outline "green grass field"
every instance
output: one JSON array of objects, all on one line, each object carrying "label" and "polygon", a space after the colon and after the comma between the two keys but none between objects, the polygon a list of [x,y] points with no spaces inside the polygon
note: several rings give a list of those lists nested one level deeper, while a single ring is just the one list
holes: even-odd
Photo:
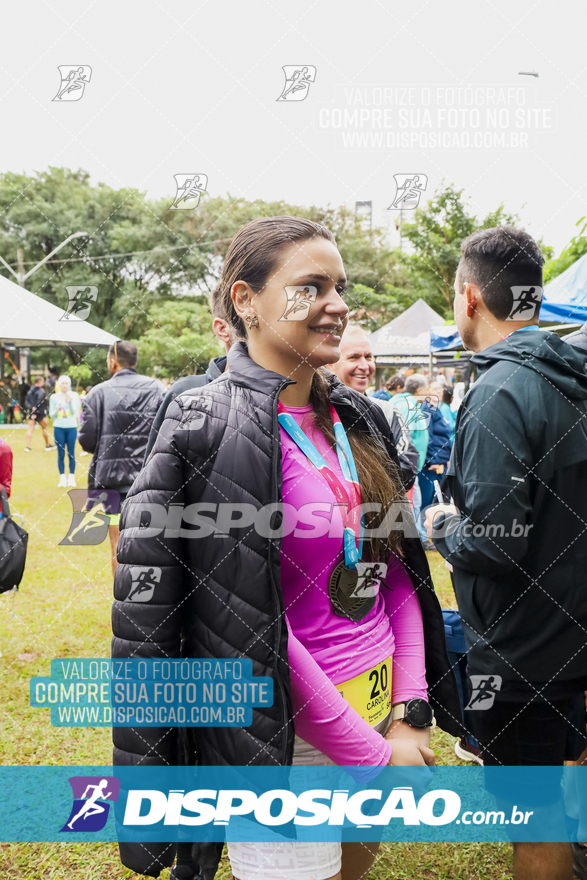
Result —
[{"label": "green grass field", "polygon": [[[109,729],[51,727],[48,711],[29,707],[29,679],[35,675],[49,675],[51,658],[108,657],[110,650],[110,615],[112,584],[108,541],[96,547],[59,547],[71,520],[71,504],[65,489],[57,489],[58,475],[55,452],[45,453],[40,430],[35,429],[32,454],[24,454],[25,430],[0,429],[0,436],[11,444],[14,452],[14,477],[11,509],[23,513],[29,537],[29,550],[25,575],[17,596],[0,596],[0,756],[2,765],[108,765],[111,761],[111,741]],[[436,844],[390,844],[383,846],[369,880],[435,878],[458,880],[503,880],[512,876],[512,855],[507,844]],[[5,880],[120,880],[138,876],[120,866],[116,845],[92,844],[0,844],[0,876]],[[456,607],[447,571],[438,553],[428,554],[432,572],[443,607]],[[460,764],[454,753],[454,738],[437,731],[432,741],[439,764]],[[90,456],[79,458],[80,446],[76,446],[78,487],[85,486]],[[226,880],[232,875],[225,857],[219,877]],[[160,878],[168,879],[167,870]]]}]

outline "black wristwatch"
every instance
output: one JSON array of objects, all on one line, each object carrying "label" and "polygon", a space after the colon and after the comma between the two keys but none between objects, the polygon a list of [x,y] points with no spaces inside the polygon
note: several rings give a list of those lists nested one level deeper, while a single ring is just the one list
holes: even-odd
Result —
[{"label": "black wristwatch", "polygon": [[436,721],[432,709],[426,700],[420,698],[416,698],[404,703],[398,703],[393,706],[392,711],[392,721],[401,720],[416,729],[421,729],[432,728],[436,726]]}]

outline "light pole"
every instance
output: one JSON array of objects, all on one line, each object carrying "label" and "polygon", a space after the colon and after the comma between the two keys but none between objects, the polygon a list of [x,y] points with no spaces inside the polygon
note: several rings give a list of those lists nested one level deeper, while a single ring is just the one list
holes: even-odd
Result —
[{"label": "light pole", "polygon": [[39,268],[43,265],[56,253],[72,240],[79,237],[89,236],[86,232],[76,232],[70,236],[25,274],[24,272],[23,253],[22,249],[17,249],[17,263],[18,271],[15,273],[11,266],[0,256],[0,261],[17,279],[18,284],[24,288],[25,286],[24,281]]}]

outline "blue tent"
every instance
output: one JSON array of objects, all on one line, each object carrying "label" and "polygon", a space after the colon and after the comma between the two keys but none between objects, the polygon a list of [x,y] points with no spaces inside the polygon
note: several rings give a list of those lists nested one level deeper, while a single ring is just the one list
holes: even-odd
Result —
[{"label": "blue tent", "polygon": [[464,347],[455,324],[430,328],[430,348],[431,352],[435,352],[445,350],[463,350]]},{"label": "blue tent", "polygon": [[587,321],[587,254],[574,262],[571,266],[545,286],[540,315],[540,321],[553,321],[578,324]]}]

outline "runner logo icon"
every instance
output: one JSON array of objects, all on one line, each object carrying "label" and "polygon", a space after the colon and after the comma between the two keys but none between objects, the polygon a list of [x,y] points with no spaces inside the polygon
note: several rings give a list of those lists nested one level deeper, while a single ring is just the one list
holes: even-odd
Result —
[{"label": "runner logo icon", "polygon": [[357,583],[352,595],[353,598],[371,598],[376,596],[380,587],[380,580],[386,576],[388,566],[384,563],[372,562],[358,562],[357,565],[358,578]]},{"label": "runner logo icon", "polygon": [[287,298],[284,312],[278,321],[301,321],[307,318],[312,303],[316,301],[317,293],[317,288],[311,285],[301,286],[287,286],[284,288]]},{"label": "runner logo icon", "polygon": [[204,174],[176,174],[174,177],[176,184],[176,196],[170,208],[187,210],[196,208],[199,204],[201,195],[206,192],[208,177]]},{"label": "runner logo icon", "polygon": [[427,175],[421,174],[397,174],[393,176],[396,183],[397,190],[395,198],[388,210],[412,210],[418,207],[422,193],[426,190],[428,179]]},{"label": "runner logo icon", "polygon": [[90,82],[92,71],[92,67],[81,65],[67,65],[58,67],[61,79],[61,83],[57,94],[52,100],[61,102],[66,101],[71,102],[78,101],[83,97],[85,89],[85,85]]},{"label": "runner logo icon", "polygon": [[510,288],[513,298],[510,312],[506,320],[511,321],[526,321],[534,319],[538,313],[542,300],[543,288],[538,286],[514,286]]},{"label": "runner logo icon", "polygon": [[470,675],[470,679],[472,690],[471,696],[468,705],[464,708],[467,710],[485,710],[492,707],[497,693],[501,690],[502,682],[501,676],[497,675]]},{"label": "runner logo icon", "polygon": [[299,102],[305,100],[308,94],[310,85],[315,81],[316,75],[316,67],[309,65],[305,66],[287,65],[282,67],[285,75],[285,84],[281,94],[277,100],[280,102]]},{"label": "runner logo icon", "polygon": [[59,831],[64,832],[96,832],[101,830],[105,827],[108,817],[110,805],[107,801],[117,802],[120,791],[120,780],[113,777],[86,776],[69,778],[74,800],[70,815],[66,823]]},{"label": "runner logo icon", "polygon": [[66,286],[69,301],[67,310],[60,319],[61,321],[66,320],[72,320],[84,321],[89,317],[93,303],[96,302],[98,294],[98,287],[89,285]]},{"label": "runner logo icon", "polygon": [[145,566],[132,566],[130,570],[132,581],[131,587],[126,599],[127,602],[149,602],[153,596],[156,584],[160,583],[162,573],[161,568]]}]

